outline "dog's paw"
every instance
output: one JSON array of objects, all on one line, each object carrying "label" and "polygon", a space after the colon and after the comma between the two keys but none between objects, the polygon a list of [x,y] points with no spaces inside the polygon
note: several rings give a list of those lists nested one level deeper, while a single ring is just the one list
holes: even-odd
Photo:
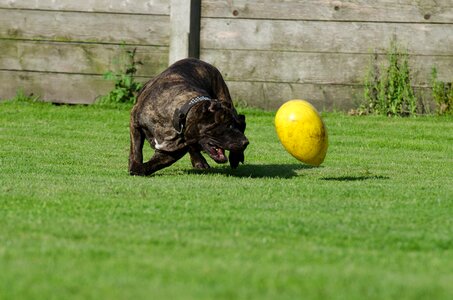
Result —
[{"label": "dog's paw", "polygon": [[199,169],[201,170],[210,168],[210,166],[207,162],[205,158],[200,154],[198,155],[191,155],[191,162],[194,169]]},{"label": "dog's paw", "polygon": [[129,163],[129,174],[133,176],[143,176],[145,175],[144,172],[143,164],[139,163],[134,160],[130,160]]},{"label": "dog's paw", "polygon": [[210,165],[206,162],[196,162],[198,163],[193,163],[193,165],[194,169],[198,169],[202,170],[205,169],[209,169],[210,167]]},{"label": "dog's paw", "polygon": [[200,152],[196,151],[189,151],[191,162],[194,169],[199,169],[201,170],[205,169],[209,169],[210,167],[206,160]]}]

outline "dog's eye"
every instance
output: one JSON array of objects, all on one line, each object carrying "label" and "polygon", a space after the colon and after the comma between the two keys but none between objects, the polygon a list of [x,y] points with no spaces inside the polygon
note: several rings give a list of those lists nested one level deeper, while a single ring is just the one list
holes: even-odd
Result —
[{"label": "dog's eye", "polygon": [[229,129],[235,129],[235,126],[232,124],[230,124],[229,127]]}]

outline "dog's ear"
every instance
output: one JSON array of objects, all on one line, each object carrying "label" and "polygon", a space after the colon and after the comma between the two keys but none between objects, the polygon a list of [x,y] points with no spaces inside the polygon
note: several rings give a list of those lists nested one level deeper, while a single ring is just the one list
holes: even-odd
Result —
[{"label": "dog's ear", "polygon": [[221,107],[221,103],[214,99],[214,100],[211,101],[209,106],[209,110],[210,112],[214,112],[218,111]]},{"label": "dog's ear", "polygon": [[218,105],[213,101],[204,101],[201,105],[202,109],[202,113],[205,114],[211,114],[211,113],[216,111],[217,110],[216,106]]},{"label": "dog's ear", "polygon": [[221,102],[227,109],[232,110],[233,108],[232,102],[228,101],[221,101]]},{"label": "dog's ear", "polygon": [[237,120],[236,119],[237,124],[237,128],[243,133],[245,132],[246,126],[245,115],[239,114]]},{"label": "dog's ear", "polygon": [[230,151],[229,156],[229,161],[231,168],[235,169],[238,167],[239,163],[244,163],[244,152],[242,151],[237,152],[233,151]]}]

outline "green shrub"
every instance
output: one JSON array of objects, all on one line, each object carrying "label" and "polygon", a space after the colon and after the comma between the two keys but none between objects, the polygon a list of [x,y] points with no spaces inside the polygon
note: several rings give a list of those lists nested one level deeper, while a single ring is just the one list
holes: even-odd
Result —
[{"label": "green shrub", "polygon": [[379,68],[377,65],[377,54],[375,54],[365,79],[364,97],[366,104],[360,109],[365,113],[371,113],[392,116],[408,116],[417,114],[417,99],[413,88],[411,84],[411,76],[407,52],[400,50],[395,41],[393,40],[387,53],[387,64]]},{"label": "green shrub", "polygon": [[43,101],[39,96],[35,95],[32,93],[28,95],[27,96],[22,88],[20,88],[16,91],[16,95],[9,101],[23,102],[27,102],[31,103],[38,102],[43,102]]},{"label": "green shrub", "polygon": [[431,77],[432,93],[433,99],[436,103],[437,111],[438,115],[453,114],[453,82],[443,82],[438,79],[437,70],[434,66],[431,73]]},{"label": "green shrub", "polygon": [[123,71],[117,72],[110,70],[104,74],[104,78],[115,82],[114,88],[106,95],[100,97],[97,101],[98,104],[122,104],[120,103],[133,104],[136,102],[136,95],[143,85],[142,83],[136,81],[135,77],[138,65],[142,65],[142,62],[136,60],[136,47],[132,50],[125,50],[121,57],[119,58],[117,63],[125,65],[119,67]]}]

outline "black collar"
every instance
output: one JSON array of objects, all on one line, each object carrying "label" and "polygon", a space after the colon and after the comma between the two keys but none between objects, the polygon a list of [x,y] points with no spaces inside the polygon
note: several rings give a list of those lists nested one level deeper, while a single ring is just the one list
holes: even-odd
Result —
[{"label": "black collar", "polygon": [[206,96],[198,96],[191,99],[187,102],[180,108],[175,110],[173,118],[173,126],[180,135],[182,136],[185,125],[187,115],[190,109],[196,104],[203,101],[209,101],[213,100],[210,97]]}]

